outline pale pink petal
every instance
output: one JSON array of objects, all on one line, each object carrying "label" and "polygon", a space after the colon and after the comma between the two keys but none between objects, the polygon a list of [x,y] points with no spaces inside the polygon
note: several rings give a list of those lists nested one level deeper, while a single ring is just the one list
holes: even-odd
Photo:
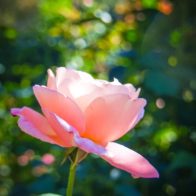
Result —
[{"label": "pale pink petal", "polygon": [[138,114],[137,114],[135,119],[132,121],[131,122],[129,125],[129,128],[128,129],[130,130],[135,127],[136,124],[143,118],[145,110],[144,112],[144,109],[141,109],[139,113],[138,111]]},{"label": "pale pink petal", "polygon": [[122,86],[125,86],[126,90],[127,89],[129,96],[133,99],[137,99],[141,90],[140,88],[136,90],[134,86],[131,84],[126,84]]},{"label": "pale pink petal", "polygon": [[56,144],[62,146],[63,146],[61,139],[56,136],[56,134],[48,123],[48,122],[42,115],[28,107],[25,107],[21,108],[15,108],[11,109],[11,114],[14,116],[19,116],[18,124],[22,131],[36,138],[45,142]]},{"label": "pale pink petal", "polygon": [[57,67],[56,73],[58,81],[59,82],[63,81],[65,79],[70,79],[70,78],[74,80],[83,80],[87,81],[94,80],[91,75],[85,72],[79,71],[72,69],[63,67],[59,67],[58,69]]},{"label": "pale pink petal", "polygon": [[70,78],[68,77],[67,76],[67,69],[63,67],[60,67],[56,69],[56,79],[57,89],[61,83],[66,79],[67,80],[71,80],[71,76]]},{"label": "pale pink petal", "polygon": [[132,84],[126,84],[124,85],[120,83],[117,79],[114,79],[114,81],[110,82],[103,80],[94,80],[94,82],[97,86],[101,87],[101,91],[99,95],[99,96],[102,95],[102,96],[106,95],[121,94],[127,95],[131,98],[129,99],[134,99],[138,98],[140,91],[140,89],[136,90]]},{"label": "pale pink petal", "polygon": [[48,69],[48,74],[47,87],[55,90],[57,89],[56,83],[56,79],[54,74],[51,69]]},{"label": "pale pink petal", "polygon": [[89,81],[87,80],[82,80],[84,79],[80,78],[80,74],[78,72],[71,70],[66,70],[66,74],[70,74],[69,75],[65,77],[65,73],[63,78],[61,71],[56,73],[60,73],[57,76],[57,88],[60,93],[71,98],[76,99],[82,96],[88,95],[92,95],[98,87],[94,83],[93,84],[94,80]]},{"label": "pale pink petal", "polygon": [[56,133],[61,139],[62,140],[65,147],[70,147],[75,146],[75,144],[73,138],[73,127],[72,127],[66,122],[57,115],[56,114],[45,109],[43,109],[43,112],[46,117],[48,120],[53,129]]},{"label": "pale pink petal", "polygon": [[[67,69],[63,67],[59,67],[61,68],[57,68],[56,73],[56,79],[57,87],[58,91],[62,93],[63,95],[68,96],[72,98],[75,98],[81,95],[81,94],[85,94],[85,93],[90,91],[90,88],[88,87],[84,87],[88,84],[90,87],[91,82],[94,81],[92,77],[88,74],[84,72],[78,71],[76,71],[72,69]],[[80,84],[85,82],[87,84],[83,86],[84,85]]]},{"label": "pale pink petal", "polygon": [[66,97],[68,97],[72,99],[74,99],[74,95],[73,97],[70,86],[75,82],[69,79],[64,79],[60,84],[58,81],[57,90],[57,91]]},{"label": "pale pink petal", "polygon": [[88,140],[90,139],[80,137],[76,132],[74,135],[74,140],[78,148],[79,148],[88,153],[93,153],[99,155],[105,154],[106,152],[105,148],[102,146],[97,144],[91,140]]},{"label": "pale pink petal", "polygon": [[71,90],[70,91],[75,101],[80,108],[82,112],[85,112],[86,109],[91,102],[100,94],[101,90],[101,88],[91,83],[80,82],[80,84],[78,83],[73,83],[70,87]]},{"label": "pale pink petal", "polygon": [[[127,95],[132,100],[137,99],[139,95],[140,89],[139,89],[136,91],[134,87],[130,84],[122,85],[116,78],[113,82],[109,82],[102,80],[95,80],[87,85],[87,84],[80,82],[79,84],[75,84],[75,87],[71,89],[73,89],[73,91],[79,89],[85,89],[83,88],[89,89],[85,91],[80,90],[80,92],[82,91],[83,93],[79,93],[79,91],[77,92],[79,96],[75,96],[75,100],[80,107],[82,111],[85,111],[89,104],[94,100],[99,97],[103,97],[109,95],[117,95],[115,94],[123,95]],[[81,88],[80,86],[81,84]]]},{"label": "pale pink petal", "polygon": [[53,113],[47,112],[49,111],[44,110],[44,113],[47,117],[49,121],[59,137],[64,141],[64,146],[67,147],[71,147],[76,146],[84,151],[88,153],[92,153],[100,155],[106,153],[106,150],[101,146],[86,138],[83,138],[79,136],[79,134],[75,128],[71,126],[65,121],[57,115]]},{"label": "pale pink petal", "polygon": [[[103,90],[95,84],[94,85],[93,80],[89,82],[89,81],[82,80],[78,74],[79,73],[74,73],[74,71],[70,71],[66,70],[66,74],[68,72],[70,72],[71,73],[69,74],[74,76],[69,78],[68,76],[63,78],[64,77],[60,75],[63,73],[57,71],[59,78],[57,77],[58,82],[57,88],[58,92],[59,92],[65,96],[67,96],[74,100],[80,108],[83,112],[84,111],[90,102],[95,98],[96,98],[98,93],[101,94],[99,93]],[[64,72],[65,72],[65,71],[63,68]]]},{"label": "pale pink petal", "polygon": [[64,81],[65,79],[72,80],[79,80],[80,78],[79,73],[78,75],[76,71],[69,69],[64,68],[66,67],[60,67],[56,69],[56,75],[57,83],[58,85]]},{"label": "pale pink petal", "polygon": [[56,131],[58,135],[62,137],[63,141],[67,141],[64,143],[68,143],[69,142],[68,140],[70,139],[70,147],[72,146],[76,146],[81,149],[88,153],[90,152],[92,153],[102,155],[100,154],[106,153],[105,149],[101,146],[86,138],[81,138],[78,132],[78,131],[71,126],[65,121],[57,115],[53,113],[47,113],[47,118],[49,115],[50,121],[54,126],[54,128]]},{"label": "pale pink petal", "polygon": [[70,83],[68,87],[66,88],[68,88],[71,95],[71,97],[72,97],[77,100],[79,97],[83,96],[88,95],[89,97],[95,93],[96,93],[99,88],[100,87],[98,87],[92,83],[91,83],[84,81],[75,81],[71,83]]},{"label": "pale pink petal", "polygon": [[104,96],[106,95],[121,94],[128,95],[131,99],[135,99],[139,96],[139,91],[136,91],[134,87],[130,84],[123,85],[116,79],[112,82],[108,82],[104,80],[97,80],[93,79],[90,75],[84,72],[80,71],[76,71],[71,69],[67,69],[63,67],[59,67],[56,72],[57,74],[56,79],[57,89],[60,93],[73,99],[74,99],[82,111],[84,111],[91,102],[98,97]]},{"label": "pale pink petal", "polygon": [[84,133],[82,133],[82,137],[88,138],[102,145],[106,145],[110,141],[114,141],[118,139],[126,133],[131,128],[138,122],[139,115],[143,109],[146,103],[147,102],[143,99],[132,100],[126,95],[111,95],[95,99],[89,106],[86,111],[86,129]]},{"label": "pale pink petal", "polygon": [[103,155],[101,155],[102,158],[108,162],[113,166],[126,171],[127,172],[129,172],[132,176],[136,178],[140,177],[145,178],[157,178],[160,176],[159,175],[156,169],[142,156],[136,152],[122,145],[112,142],[110,142],[106,147],[107,153]]},{"label": "pale pink petal", "polygon": [[90,81],[88,82],[93,81],[94,81],[94,79],[91,75],[86,72],[73,70],[74,69],[67,70],[70,72],[76,72],[79,76],[81,80],[86,81]]},{"label": "pale pink petal", "polygon": [[63,67],[60,67],[56,69],[56,79],[57,91],[64,95],[65,96],[71,97],[72,99],[72,96],[70,92],[68,86],[69,88],[69,85],[73,82],[73,78],[71,77],[72,76],[67,74],[67,69]]},{"label": "pale pink petal", "polygon": [[34,93],[41,107],[48,110],[49,111],[55,113],[67,122],[72,126],[76,128],[79,132],[83,132],[85,127],[84,121],[84,117],[79,107],[68,97],[66,97],[56,91],[55,91],[43,86],[36,85],[33,87]]},{"label": "pale pink petal", "polygon": [[123,85],[116,79],[115,78],[113,82],[103,81],[102,84],[102,92],[103,90],[102,94],[105,95],[121,94],[128,95],[130,99],[134,99],[138,97],[139,93],[139,91],[135,91],[137,90],[132,86],[134,85],[128,84]]},{"label": "pale pink petal", "polygon": [[129,84],[123,85],[116,79],[115,78],[113,82],[109,82],[104,80],[96,80],[89,74],[81,71],[77,71],[72,69],[67,69],[63,67],[57,68],[56,74],[57,72],[57,74],[56,78],[57,82],[58,91],[65,95],[73,97],[73,98],[77,98],[88,95],[89,97],[93,96],[95,98],[101,96],[115,94],[125,94],[130,96],[130,98],[137,98],[138,96],[138,92],[140,91],[136,91],[133,85]]}]

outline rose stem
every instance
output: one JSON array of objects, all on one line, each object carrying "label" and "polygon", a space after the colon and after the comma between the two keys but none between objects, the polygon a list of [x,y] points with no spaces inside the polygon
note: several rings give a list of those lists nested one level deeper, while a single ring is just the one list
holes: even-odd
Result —
[{"label": "rose stem", "polygon": [[75,162],[72,162],[70,167],[69,174],[68,183],[66,191],[66,196],[72,196],[74,182],[75,180],[75,176],[77,165]]}]

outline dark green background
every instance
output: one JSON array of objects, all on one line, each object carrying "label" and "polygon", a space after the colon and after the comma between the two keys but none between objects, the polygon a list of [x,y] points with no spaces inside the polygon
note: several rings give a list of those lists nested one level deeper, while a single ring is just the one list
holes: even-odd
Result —
[{"label": "dark green background", "polygon": [[[160,174],[160,179],[133,179],[128,173],[116,169],[97,157],[89,155],[78,167],[74,195],[89,196],[93,195],[100,196],[162,196],[185,195],[190,196],[196,194],[196,167],[195,146],[196,138],[195,121],[196,115],[195,104],[196,76],[195,72],[196,42],[196,4],[194,0],[177,0],[173,1],[149,0],[109,0],[105,1],[79,0],[70,1],[66,0],[0,0],[0,7],[0,196],[33,196],[45,193],[64,194],[68,175],[69,162],[61,165],[65,150],[59,147],[43,143],[21,132],[16,123],[17,119],[12,117],[9,112],[10,108],[15,107],[28,106],[40,110],[32,91],[32,84],[45,84],[47,68],[55,69],[56,66],[67,66],[88,72],[97,78],[112,80],[117,77],[122,83],[131,83],[142,89],[141,96],[147,99],[148,103],[143,120],[131,131],[118,141],[144,155],[158,170]],[[51,165],[45,165],[41,162],[41,158],[46,152],[55,155],[55,162]],[[30,157],[26,164],[21,165],[21,157]]]}]

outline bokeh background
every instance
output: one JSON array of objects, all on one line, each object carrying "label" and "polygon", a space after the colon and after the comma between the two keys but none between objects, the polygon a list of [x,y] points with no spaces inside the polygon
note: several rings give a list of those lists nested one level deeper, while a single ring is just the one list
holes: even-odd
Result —
[{"label": "bokeh background", "polygon": [[61,164],[64,157],[65,149],[39,141],[21,132],[17,125],[17,119],[12,117],[9,112],[11,107],[29,106],[39,111],[39,107],[32,92],[32,84],[46,84],[46,72],[49,67],[64,66],[89,72],[96,78],[111,80],[116,77],[123,83],[131,83],[142,89],[141,96],[147,99],[148,103],[144,118],[135,128],[117,142],[124,144],[142,154],[160,171],[160,179],[134,179],[127,173],[116,169],[97,157],[89,155],[87,159],[78,166],[76,183],[74,189],[74,195],[83,196],[162,196],[185,195],[189,196],[196,195],[196,159],[195,155],[196,145],[196,115],[195,104],[196,76],[195,72],[196,58],[196,0],[106,0],[72,0],[0,0],[0,7],[0,196],[34,196],[46,193],[64,194],[68,175],[69,162]]}]

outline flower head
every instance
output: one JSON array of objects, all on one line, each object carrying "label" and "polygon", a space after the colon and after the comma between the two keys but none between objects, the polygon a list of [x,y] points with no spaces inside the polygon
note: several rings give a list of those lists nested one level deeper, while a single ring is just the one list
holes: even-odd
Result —
[{"label": "flower head", "polygon": [[116,140],[120,138],[135,126],[144,114],[144,108],[146,104],[146,100],[138,97],[140,90],[136,90],[131,84],[127,84],[123,85],[116,79],[112,82],[94,79],[91,75],[81,71],[77,71],[61,67],[56,69],[56,77],[51,70],[48,70],[48,77],[47,86],[34,85],[33,89],[34,93],[41,107],[43,115],[28,107],[18,108],[13,108],[11,111],[12,115],[19,116],[18,124],[22,131],[34,137],[43,141],[65,147],[77,147],[88,153],[93,153],[99,156],[115,167],[126,171],[130,173],[135,177],[140,177],[149,178],[158,177],[158,172],[146,159],[136,152],[124,146],[114,142]]}]

